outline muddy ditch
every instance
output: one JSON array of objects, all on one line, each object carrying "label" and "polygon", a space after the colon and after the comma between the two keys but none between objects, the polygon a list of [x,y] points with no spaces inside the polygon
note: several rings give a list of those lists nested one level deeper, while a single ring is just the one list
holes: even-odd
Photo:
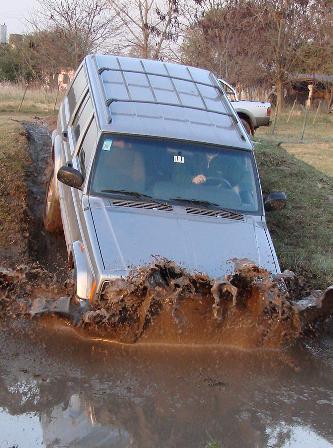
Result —
[{"label": "muddy ditch", "polygon": [[26,176],[28,192],[28,260],[13,270],[0,268],[0,317],[5,320],[18,319],[36,319],[50,314],[60,316],[86,333],[99,334],[114,340],[127,343],[142,342],[157,342],[203,344],[229,344],[245,347],[281,347],[292,343],[305,336],[317,334],[326,320],[333,314],[333,289],[312,292],[306,287],[306,283],[289,272],[273,277],[266,271],[248,262],[236,262],[234,275],[216,281],[202,274],[191,274],[168,260],[154,259],[150,265],[133,270],[127,279],[120,279],[109,285],[98,302],[83,310],[71,300],[72,285],[67,268],[64,235],[52,235],[44,231],[42,218],[46,186],[50,172],[49,166],[51,146],[50,133],[46,124],[39,120],[23,123],[28,141],[28,149],[31,162],[27,169]]},{"label": "muddy ditch", "polygon": [[48,271],[56,274],[61,279],[66,279],[66,249],[64,239],[62,234],[56,235],[47,233],[44,229],[43,222],[43,212],[46,188],[50,174],[51,142],[50,132],[46,124],[40,120],[33,122],[24,122],[23,126],[25,130],[28,141],[28,150],[31,162],[26,171],[26,177],[28,192],[28,220],[29,224],[28,251],[29,259],[34,263],[38,263]]}]

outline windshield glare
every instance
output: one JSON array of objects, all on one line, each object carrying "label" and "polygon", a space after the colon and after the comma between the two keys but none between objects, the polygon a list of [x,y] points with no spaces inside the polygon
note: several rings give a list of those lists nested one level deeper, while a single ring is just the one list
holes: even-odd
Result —
[{"label": "windshield glare", "polygon": [[255,179],[253,156],[251,152],[203,144],[185,143],[172,140],[110,135],[104,135],[99,148],[91,185],[92,194],[111,194],[117,191],[137,193],[162,201],[178,200],[201,201],[209,205],[246,212],[258,213],[258,191]]}]

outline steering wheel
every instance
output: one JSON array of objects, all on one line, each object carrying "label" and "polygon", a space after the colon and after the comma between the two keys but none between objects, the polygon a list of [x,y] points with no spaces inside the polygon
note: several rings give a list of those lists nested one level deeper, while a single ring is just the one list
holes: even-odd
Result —
[{"label": "steering wheel", "polygon": [[222,186],[228,189],[232,189],[232,186],[228,180],[224,178],[221,178],[213,176],[207,176],[205,183],[200,185],[206,185],[213,186],[222,187]]}]

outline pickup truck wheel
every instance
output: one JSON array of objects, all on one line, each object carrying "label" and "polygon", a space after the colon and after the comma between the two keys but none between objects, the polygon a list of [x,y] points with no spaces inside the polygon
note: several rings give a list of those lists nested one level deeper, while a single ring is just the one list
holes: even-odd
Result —
[{"label": "pickup truck wheel", "polygon": [[43,215],[44,226],[47,231],[51,233],[56,233],[62,231],[62,225],[60,207],[59,201],[56,196],[55,185],[54,171],[52,171],[47,187],[44,206],[44,217]]},{"label": "pickup truck wheel", "polygon": [[247,120],[246,120],[243,118],[241,118],[242,123],[246,130],[250,138],[253,134],[253,133],[250,125]]}]

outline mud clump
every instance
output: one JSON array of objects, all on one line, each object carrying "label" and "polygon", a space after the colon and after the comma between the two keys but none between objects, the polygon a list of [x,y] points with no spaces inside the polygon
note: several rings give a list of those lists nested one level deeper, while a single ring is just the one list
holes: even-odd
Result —
[{"label": "mud clump", "polygon": [[202,274],[191,274],[168,260],[159,260],[148,266],[133,270],[127,278],[115,280],[106,287],[98,302],[93,305],[81,318],[81,327],[105,333],[109,338],[124,342],[156,342],[202,344],[225,344],[246,347],[256,347],[260,346],[279,347],[293,342],[327,318],[333,313],[333,297],[330,291],[309,297],[298,305],[288,291],[284,277],[291,281],[292,274],[288,272],[274,277],[265,270],[245,261],[235,263],[235,273],[222,280],[213,280]]},{"label": "mud clump", "polygon": [[35,303],[42,299],[53,301],[66,293],[66,285],[60,285],[55,275],[47,271],[37,263],[29,265],[20,265],[14,270],[0,267],[0,320],[7,320],[25,317],[30,317]]}]

